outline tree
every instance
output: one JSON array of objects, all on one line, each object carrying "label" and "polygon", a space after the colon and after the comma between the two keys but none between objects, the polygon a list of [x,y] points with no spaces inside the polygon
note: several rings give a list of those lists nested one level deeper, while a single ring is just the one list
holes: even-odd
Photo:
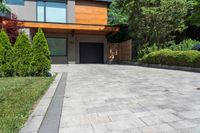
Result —
[{"label": "tree", "polygon": [[190,7],[188,0],[123,0],[118,3],[125,13],[128,14],[129,35],[132,37],[134,46],[134,53],[136,53],[137,49],[142,47],[145,45],[149,46],[155,44],[163,44],[163,42],[166,42],[172,39],[173,39],[171,35],[173,33],[179,31],[179,32],[185,29],[186,28],[184,19],[185,20],[188,10]]},{"label": "tree", "polygon": [[31,44],[29,40],[27,35],[25,33],[21,33],[17,38],[17,39],[14,46],[14,56],[15,54],[14,58],[15,58],[14,64],[14,68],[16,75],[21,76],[26,76],[30,75],[31,71],[31,63],[32,59],[31,48]]},{"label": "tree", "polygon": [[35,76],[42,76],[42,75],[44,76],[48,74],[48,72],[50,69],[51,62],[50,61],[50,52],[48,46],[47,41],[43,32],[42,29],[38,29],[38,31],[34,37],[33,40],[33,44],[32,48],[33,54],[33,59],[31,65],[32,63],[32,70]]},{"label": "tree", "polygon": [[4,59],[2,65],[3,75],[6,76],[13,76],[14,72],[13,65],[13,50],[11,44],[7,35],[5,31],[1,31],[0,34],[0,43],[5,50],[4,55],[3,54]]},{"label": "tree", "polygon": [[10,8],[7,7],[5,3],[5,0],[0,0],[0,13],[10,13]]},{"label": "tree", "polygon": [[159,44],[169,40],[170,39],[170,34],[173,32],[177,31],[181,31],[185,28],[184,19],[185,19],[187,14],[188,8],[187,0],[148,0],[144,1],[136,2],[132,5],[132,11],[130,15],[129,21],[130,27],[129,26],[130,34],[132,37],[141,41],[142,42],[138,44],[139,46],[147,43],[150,45],[154,45],[152,44],[157,43]]},{"label": "tree", "polygon": [[189,17],[189,19],[190,25],[198,27],[200,27],[200,0],[192,0],[193,4],[193,11],[192,9]]},{"label": "tree", "polygon": [[17,17],[15,14],[11,14],[10,18],[5,18],[4,20],[1,24],[2,29],[7,32],[7,34],[9,37],[11,43],[14,44],[14,41],[15,43],[17,37],[19,34],[19,29],[23,28],[22,25],[19,25]]},{"label": "tree", "polygon": [[113,0],[109,8],[109,24],[115,25],[116,24],[127,24],[128,22],[128,14],[125,13],[123,8],[119,7],[121,6],[120,4],[121,0]]},{"label": "tree", "polygon": [[2,45],[1,43],[0,46],[0,77],[4,76],[4,68],[3,70],[4,66],[4,62],[6,62],[4,60],[5,50],[3,46]]},{"label": "tree", "polygon": [[15,42],[19,32],[19,29],[22,28],[22,25],[19,25],[18,20],[16,15],[12,13],[11,12],[10,8],[6,6],[5,1],[3,0],[0,4],[0,24],[1,30],[2,30],[6,31],[12,44],[14,44],[14,42]]}]

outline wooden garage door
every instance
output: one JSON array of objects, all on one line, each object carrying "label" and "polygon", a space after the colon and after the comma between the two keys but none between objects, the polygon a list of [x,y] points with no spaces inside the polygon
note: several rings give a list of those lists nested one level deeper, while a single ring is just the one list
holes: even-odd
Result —
[{"label": "wooden garage door", "polygon": [[80,52],[80,63],[103,63],[104,61],[104,47],[103,43],[80,43],[80,48],[79,46]]}]

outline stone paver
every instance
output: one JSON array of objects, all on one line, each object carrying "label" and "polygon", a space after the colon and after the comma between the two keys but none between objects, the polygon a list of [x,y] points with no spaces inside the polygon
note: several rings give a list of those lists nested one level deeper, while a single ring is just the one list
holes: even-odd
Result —
[{"label": "stone paver", "polygon": [[54,66],[52,71],[64,72],[68,72],[67,83],[67,87],[66,87],[59,132],[62,133],[141,133],[150,133],[165,132],[169,133],[188,132],[194,133],[200,131],[200,127],[198,123],[200,120],[200,90],[195,89],[200,87],[200,73],[196,73],[180,71],[169,70],[149,68],[133,66],[119,65],[80,65],[73,64],[75,65],[57,66],[59,67]]}]

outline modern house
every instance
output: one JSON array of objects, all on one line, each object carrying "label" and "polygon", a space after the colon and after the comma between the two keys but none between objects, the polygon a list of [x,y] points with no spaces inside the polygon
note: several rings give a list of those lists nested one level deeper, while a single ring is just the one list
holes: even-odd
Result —
[{"label": "modern house", "polygon": [[8,5],[13,13],[17,15],[18,19],[22,22],[24,30],[28,35],[32,39],[38,28],[42,28],[46,36],[51,53],[52,62],[55,63],[103,63],[107,62],[107,37],[119,31],[119,27],[108,26],[108,7],[111,1],[112,0],[6,0],[7,5]]}]

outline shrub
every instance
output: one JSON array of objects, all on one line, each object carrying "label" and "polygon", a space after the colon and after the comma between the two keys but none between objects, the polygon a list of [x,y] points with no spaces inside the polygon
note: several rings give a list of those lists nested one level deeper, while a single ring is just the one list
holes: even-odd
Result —
[{"label": "shrub", "polygon": [[5,31],[1,31],[0,34],[0,43],[4,49],[5,51],[3,56],[4,58],[2,62],[4,63],[2,63],[2,67],[3,75],[6,76],[13,76],[14,72],[13,63],[14,59],[13,58],[13,50],[11,44],[7,35]]},{"label": "shrub", "polygon": [[149,47],[147,46],[144,47],[138,50],[138,53],[137,58],[142,58],[143,56],[148,54],[152,52],[158,51],[160,49],[155,43],[154,45]]},{"label": "shrub", "polygon": [[163,44],[155,44],[149,47],[147,47],[147,46],[143,48],[138,51],[138,58],[141,58],[146,55],[152,52],[153,52],[163,49],[170,49],[174,51],[181,51],[192,50],[192,49],[195,45],[196,44],[200,44],[200,41],[189,39],[185,39],[187,40],[184,40],[178,44],[177,45],[174,41],[170,41]]},{"label": "shrub", "polygon": [[178,66],[197,67],[200,67],[200,52],[191,50],[189,51],[173,51],[168,49],[164,49],[159,51],[158,51],[150,53],[150,54],[144,56],[143,58],[139,59],[140,64],[141,63],[154,64],[171,65]]},{"label": "shrub", "polygon": [[17,38],[17,39],[14,46],[14,52],[15,58],[14,65],[14,69],[17,76],[26,76],[30,75],[31,69],[31,63],[32,57],[31,48],[31,44],[29,40],[27,35],[25,33],[21,33]]},{"label": "shrub", "polygon": [[0,77],[4,76],[3,66],[4,62],[5,49],[4,48],[1,43],[0,46]]},{"label": "shrub", "polygon": [[31,61],[32,71],[33,75],[38,76],[45,76],[49,73],[48,72],[50,69],[51,62],[50,61],[50,53],[46,39],[42,30],[43,29],[38,29],[38,31],[34,37],[33,40],[33,47],[32,45],[33,56],[32,63]]},{"label": "shrub", "polygon": [[200,41],[198,41],[190,39],[185,39],[187,40],[184,40],[180,43],[177,45],[175,44],[170,46],[169,49],[176,51],[181,51],[192,50],[192,49],[196,44],[200,44]]}]

